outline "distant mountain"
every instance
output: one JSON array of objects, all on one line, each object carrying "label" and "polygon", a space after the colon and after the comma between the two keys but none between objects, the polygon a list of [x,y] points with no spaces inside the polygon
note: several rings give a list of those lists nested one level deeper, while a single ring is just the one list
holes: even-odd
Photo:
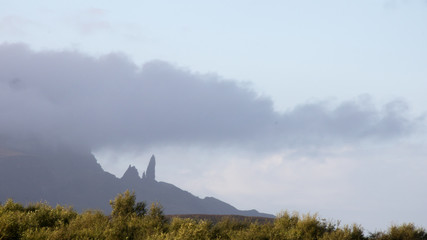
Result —
[{"label": "distant mountain", "polygon": [[137,201],[144,201],[149,204],[153,202],[159,202],[164,208],[165,214],[203,214],[234,215],[268,217],[274,217],[273,215],[261,213],[255,210],[243,211],[213,197],[199,198],[171,184],[155,180],[155,156],[151,157],[147,170],[140,177],[136,167],[130,166],[120,179],[103,170],[89,150],[58,147],[51,149],[27,149],[23,151],[18,149],[0,147],[0,201],[4,203],[9,197],[24,204],[31,202],[46,201],[52,205],[60,204],[73,206],[77,211],[83,211],[87,209],[99,209],[108,214],[111,210],[109,200],[114,198],[117,194],[129,189],[136,192]]}]

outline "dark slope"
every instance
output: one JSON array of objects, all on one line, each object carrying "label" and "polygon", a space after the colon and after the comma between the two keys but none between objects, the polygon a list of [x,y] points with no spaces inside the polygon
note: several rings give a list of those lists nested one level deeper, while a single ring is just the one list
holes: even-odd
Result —
[{"label": "dark slope", "polygon": [[113,198],[122,189],[119,184],[118,180],[115,176],[104,171],[96,161],[92,154],[82,154],[71,151],[61,149],[60,151],[30,153],[16,156],[0,156],[0,201],[4,201],[8,198],[12,198],[16,201],[26,203],[40,201],[46,201],[52,205],[61,204],[72,205],[76,210],[93,209],[98,209],[107,210],[109,206],[108,200]]},{"label": "dark slope", "polygon": [[155,159],[153,155],[147,170],[141,178],[136,167],[130,166],[121,179],[103,170],[89,150],[71,149],[61,147],[47,150],[31,150],[25,149],[25,151],[0,147],[0,201],[4,202],[9,198],[25,204],[30,202],[45,201],[52,205],[58,204],[72,205],[78,212],[87,209],[99,209],[107,213],[111,211],[109,200],[114,198],[119,193],[123,192],[127,189],[134,190],[138,201],[144,201],[149,204],[153,202],[159,202],[164,208],[165,214],[217,214],[251,216],[273,217],[273,215],[260,213],[254,210],[248,211],[241,211],[226,203],[211,197],[201,199],[171,184],[155,181]]}]

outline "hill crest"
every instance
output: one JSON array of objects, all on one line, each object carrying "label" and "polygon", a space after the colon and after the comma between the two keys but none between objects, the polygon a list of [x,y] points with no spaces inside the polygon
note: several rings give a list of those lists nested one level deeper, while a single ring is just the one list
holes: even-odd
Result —
[{"label": "hill crest", "polygon": [[108,201],[127,189],[135,192],[138,201],[144,201],[148,204],[159,202],[164,208],[165,214],[171,215],[184,214],[236,215],[266,217],[274,217],[273,215],[261,213],[255,210],[242,211],[224,202],[213,197],[200,198],[169,183],[155,180],[155,170],[156,160],[154,154],[151,158],[146,171],[140,176],[138,170],[131,164],[120,179],[105,171],[89,151],[77,151],[73,149],[61,148],[50,151],[33,152],[26,154],[0,154],[0,201],[4,203],[9,197],[24,204],[31,202],[46,201],[52,205],[59,204],[72,206],[79,211],[90,209],[99,209],[106,213],[110,212],[111,208]]}]

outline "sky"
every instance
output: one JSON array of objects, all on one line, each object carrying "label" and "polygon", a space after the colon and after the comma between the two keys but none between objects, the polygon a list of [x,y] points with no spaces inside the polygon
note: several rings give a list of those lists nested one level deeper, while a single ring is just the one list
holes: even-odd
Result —
[{"label": "sky", "polygon": [[317,213],[324,218],[360,224],[370,231],[386,229],[391,224],[410,222],[426,228],[427,176],[426,94],[427,84],[427,0],[297,1],[136,1],[116,2],[94,1],[40,1],[36,3],[0,0],[0,135],[14,138],[34,136],[47,143],[59,142],[89,146],[104,169],[120,177],[131,163],[143,174],[152,153],[157,157],[157,180],[172,183],[200,197],[213,196],[227,202],[240,209],[252,209],[275,214],[283,210]]}]

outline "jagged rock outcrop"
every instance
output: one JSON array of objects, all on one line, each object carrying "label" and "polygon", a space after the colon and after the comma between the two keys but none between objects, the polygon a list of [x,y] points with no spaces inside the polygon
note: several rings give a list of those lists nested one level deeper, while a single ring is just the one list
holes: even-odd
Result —
[{"label": "jagged rock outcrop", "polygon": [[[145,177],[148,181],[149,180],[155,181],[155,167],[156,163],[155,161],[155,157],[153,154],[152,157],[150,159],[147,169],[145,173]],[[143,176],[144,178],[144,175]]]},{"label": "jagged rock outcrop", "polygon": [[130,183],[129,184],[138,182],[141,178],[140,179],[138,171],[135,166],[128,165],[130,166],[128,168],[122,177],[121,180],[126,183]]}]

